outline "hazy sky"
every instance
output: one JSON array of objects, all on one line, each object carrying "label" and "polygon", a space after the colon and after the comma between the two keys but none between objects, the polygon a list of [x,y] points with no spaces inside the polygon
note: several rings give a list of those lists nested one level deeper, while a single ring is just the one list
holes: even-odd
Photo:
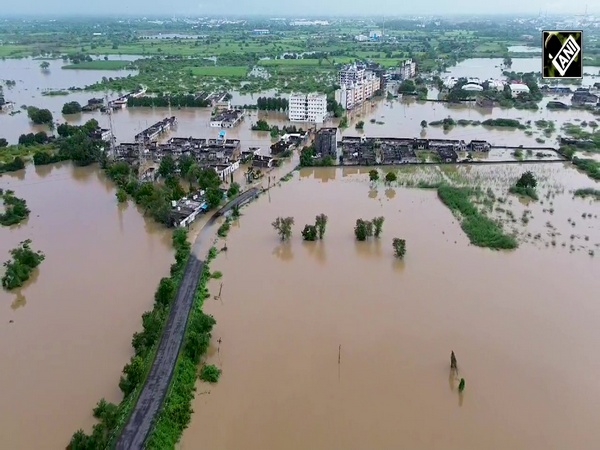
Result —
[{"label": "hazy sky", "polygon": [[501,2],[476,0],[423,0],[410,2],[398,0],[377,0],[373,2],[352,0],[304,0],[300,1],[264,0],[202,0],[198,1],[190,0],[106,0],[96,1],[74,0],[25,0],[21,1],[7,0],[0,0],[0,15],[27,14],[81,14],[85,15],[102,14],[152,15],[156,14],[179,15],[209,15],[255,14],[275,16],[288,14],[299,15],[342,15],[357,14],[380,15],[423,14],[432,15],[455,14],[508,14],[531,13],[536,14],[541,10],[550,13],[564,13],[583,14],[587,2],[589,14],[600,8],[599,0],[562,2],[543,0],[505,0]]}]

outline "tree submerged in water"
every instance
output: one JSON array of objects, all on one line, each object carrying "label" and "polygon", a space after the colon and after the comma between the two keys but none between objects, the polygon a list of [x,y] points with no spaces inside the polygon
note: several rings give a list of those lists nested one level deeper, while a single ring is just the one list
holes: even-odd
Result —
[{"label": "tree submerged in water", "polygon": [[461,378],[460,381],[458,388],[459,393],[462,393],[464,391],[465,387],[465,379],[463,378]]},{"label": "tree submerged in water", "polygon": [[304,228],[301,233],[304,240],[307,241],[316,241],[318,237],[318,230],[316,226],[314,225],[307,224]]},{"label": "tree submerged in water", "polygon": [[328,221],[328,217],[324,214],[322,213],[318,215],[317,214],[315,221],[315,226],[317,230],[319,239],[323,239],[326,230],[326,226]]},{"label": "tree submerged in water", "polygon": [[292,234],[292,227],[294,224],[294,217],[288,217],[284,218],[282,217],[277,217],[275,221],[272,224],[273,227],[277,232],[281,240],[284,241],[289,240]]},{"label": "tree submerged in water", "polygon": [[406,242],[404,239],[394,238],[393,241],[393,245],[395,256],[400,259],[401,259],[405,256],[406,252]]},{"label": "tree submerged in water", "polygon": [[5,273],[2,279],[2,285],[5,289],[9,290],[20,287],[29,279],[34,269],[38,267],[45,258],[45,255],[39,251],[35,251],[31,249],[31,240],[28,239],[20,243],[19,247],[11,250],[12,260],[4,262]]}]

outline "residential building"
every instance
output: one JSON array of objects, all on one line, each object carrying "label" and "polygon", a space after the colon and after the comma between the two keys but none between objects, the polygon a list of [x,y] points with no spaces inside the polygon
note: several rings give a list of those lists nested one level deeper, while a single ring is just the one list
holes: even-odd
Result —
[{"label": "residential building", "polygon": [[512,96],[513,97],[515,97],[520,94],[525,93],[529,93],[530,91],[529,87],[524,83],[515,83],[517,82],[510,84],[510,88]]},{"label": "residential building", "polygon": [[291,94],[289,98],[288,115],[290,121],[295,122],[324,123],[327,115],[327,96],[324,94],[313,93],[311,94]]},{"label": "residential building", "polygon": [[365,42],[369,40],[369,37],[361,34],[362,35],[357,35],[353,38],[357,41],[360,42]]},{"label": "residential building", "polygon": [[462,86],[462,90],[469,91],[483,91],[483,87],[479,84],[473,83],[468,83]]},{"label": "residential building", "polygon": [[210,126],[214,128],[231,128],[235,126],[242,120],[244,115],[243,111],[239,110],[228,110],[223,112],[222,112],[211,118]]},{"label": "residential building", "polygon": [[382,34],[381,30],[373,30],[369,32],[369,39],[376,41],[377,40],[381,39],[383,35]]},{"label": "residential building", "polygon": [[329,156],[337,160],[337,128],[322,128],[317,131],[315,138],[314,145],[316,153],[321,155],[322,157]]},{"label": "residential building", "polygon": [[254,35],[267,35],[271,32],[267,29],[256,29],[252,31],[253,36]]},{"label": "residential building", "polygon": [[373,70],[367,70],[367,66],[363,64],[353,64],[344,67],[339,73],[340,88],[336,93],[336,101],[344,108],[349,110],[362,103],[373,96],[382,86],[382,78]]},{"label": "residential building", "polygon": [[406,59],[400,66],[400,76],[401,80],[405,80],[414,78],[416,75],[416,63],[411,59]]}]

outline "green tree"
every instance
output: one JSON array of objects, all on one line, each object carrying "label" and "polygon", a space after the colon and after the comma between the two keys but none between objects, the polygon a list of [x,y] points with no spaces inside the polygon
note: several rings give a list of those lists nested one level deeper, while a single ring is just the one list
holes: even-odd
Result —
[{"label": "green tree", "polygon": [[523,173],[516,183],[517,188],[536,188],[537,184],[537,181],[534,175],[531,171],[526,171],[528,172]]},{"label": "green tree", "polygon": [[44,61],[40,63],[40,67],[42,71],[47,71],[49,69],[50,65],[48,62],[49,61]]},{"label": "green tree", "polygon": [[220,188],[216,187],[210,187],[206,189],[205,194],[206,201],[210,209],[213,209],[219,206],[223,200],[223,193]]},{"label": "green tree", "polygon": [[34,107],[28,107],[27,110],[28,116],[33,123],[38,124],[52,124],[53,120],[52,113],[47,109],[41,109]]},{"label": "green tree", "polygon": [[221,375],[221,370],[213,365],[206,365],[202,367],[200,374],[200,379],[207,382],[212,383],[216,383]]},{"label": "green tree", "polygon": [[458,388],[459,392],[463,392],[465,388],[465,379],[463,378],[461,378]]},{"label": "green tree", "polygon": [[125,396],[129,395],[142,381],[144,376],[144,360],[139,356],[133,356],[130,362],[124,367],[122,376],[119,383],[119,386]]},{"label": "green tree", "polygon": [[422,120],[420,124],[421,128],[426,128],[428,125],[427,121],[423,120]]},{"label": "green tree", "polygon": [[204,190],[211,188],[218,188],[221,184],[222,180],[217,173],[213,168],[203,168],[199,170],[197,176],[197,180],[200,188]]},{"label": "green tree", "polygon": [[167,154],[162,157],[158,170],[158,173],[161,177],[166,178],[173,175],[177,169],[177,165],[174,159],[171,155]]},{"label": "green tree", "polygon": [[393,247],[395,255],[397,258],[401,259],[405,256],[406,252],[406,243],[404,239],[394,238],[393,241]]},{"label": "green tree", "polygon": [[40,251],[33,251],[31,247],[32,240],[21,241],[19,246],[9,251],[13,259],[4,262],[5,272],[1,280],[3,288],[10,290],[22,286],[29,278],[33,270],[40,265],[46,256]]},{"label": "green tree", "polygon": [[364,128],[365,121],[364,123],[364,121],[360,121],[356,123],[355,128],[359,130],[365,129]]},{"label": "green tree", "polygon": [[317,215],[315,221],[315,225],[317,229],[319,239],[323,239],[325,233],[328,220],[328,218],[325,214],[321,213],[321,214]]},{"label": "green tree", "polygon": [[397,176],[395,172],[391,171],[387,173],[385,177],[385,181],[388,183],[396,182],[397,180]]},{"label": "green tree", "polygon": [[379,180],[379,172],[375,169],[373,169],[369,171],[369,178],[371,182],[375,182]]},{"label": "green tree", "polygon": [[71,101],[73,102],[68,102],[63,105],[62,110],[62,114],[66,115],[79,113],[83,110],[82,109],[81,105],[77,102],[75,101]]},{"label": "green tree", "polygon": [[381,234],[384,221],[384,217],[380,216],[373,219],[372,221],[374,228],[374,236],[375,238],[379,238]]},{"label": "green tree", "polygon": [[304,228],[301,233],[304,240],[307,241],[316,241],[318,238],[318,231],[316,226],[314,225],[307,224]]},{"label": "green tree", "polygon": [[123,189],[121,188],[117,190],[116,195],[117,199],[119,203],[123,203],[126,202],[127,198],[127,192]]},{"label": "green tree", "polygon": [[3,148],[8,146],[8,141],[4,138],[0,138],[0,148]]},{"label": "green tree", "polygon": [[230,198],[232,198],[239,194],[240,190],[240,186],[238,183],[234,182],[230,185],[230,186],[227,192],[227,196]]},{"label": "green tree", "polygon": [[294,217],[277,217],[273,223],[272,221],[272,225],[277,232],[281,240],[285,241],[290,239],[292,234],[292,227],[294,224]]},{"label": "green tree", "polygon": [[358,241],[366,241],[366,240],[368,236],[368,231],[366,222],[362,219],[357,219],[356,224],[354,230],[355,236]]}]

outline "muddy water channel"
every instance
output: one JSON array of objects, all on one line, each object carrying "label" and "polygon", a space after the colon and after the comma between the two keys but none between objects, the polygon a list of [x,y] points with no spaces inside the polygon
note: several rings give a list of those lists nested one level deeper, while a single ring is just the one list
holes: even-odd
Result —
[{"label": "muddy water channel", "polygon": [[16,195],[25,199],[31,211],[29,220],[17,228],[0,228],[0,255],[3,261],[9,258],[8,251],[26,239],[32,239],[34,248],[45,253],[46,259],[23,288],[10,292],[0,290],[0,399],[0,434],[3,448],[19,450],[65,448],[72,434],[80,427],[88,431],[95,422],[91,414],[92,408],[101,397],[119,403],[121,395],[117,384],[123,367],[131,356],[131,337],[140,327],[141,314],[152,307],[155,289],[160,278],[168,274],[173,259],[169,233],[146,221],[134,205],[118,207],[113,186],[94,168],[76,168],[66,164],[61,166],[34,168],[0,177],[0,188],[14,190]]},{"label": "muddy water channel", "polygon": [[[494,203],[494,214],[510,208],[518,220],[523,209],[533,212],[528,224],[501,218],[506,231],[517,231],[522,245],[514,252],[498,252],[471,246],[455,218],[431,190],[369,184],[367,169],[305,169],[243,210],[227,239],[228,252],[217,257],[210,270],[223,272],[223,279],[210,282],[213,296],[223,283],[221,300],[207,299],[203,309],[217,318],[209,362],[224,370],[217,385],[199,384],[193,407],[195,412],[181,444],[183,450],[284,449],[485,449],[597,449],[600,433],[596,425],[600,393],[596,378],[600,365],[596,344],[600,338],[600,307],[597,301],[600,260],[587,252],[600,245],[599,204],[572,197],[573,189],[595,185],[587,177],[559,163],[534,168],[540,181],[540,202],[528,205],[505,192],[524,169],[518,166],[474,167],[467,169],[410,169],[399,176],[402,183],[444,179],[463,185],[479,183],[504,199]],[[382,240],[363,243],[354,241],[353,228],[356,218],[367,218],[385,216]],[[324,241],[303,243],[299,232],[321,212],[330,216]],[[278,215],[295,217],[294,234],[290,243],[281,244],[270,224]],[[450,351],[457,355],[460,376],[466,379],[466,390],[459,396],[456,379],[449,374]],[[406,239],[408,252],[403,263],[394,259],[391,242],[394,237]],[[527,241],[527,232],[543,236]],[[580,218],[584,212],[593,214],[588,220]]]}]

